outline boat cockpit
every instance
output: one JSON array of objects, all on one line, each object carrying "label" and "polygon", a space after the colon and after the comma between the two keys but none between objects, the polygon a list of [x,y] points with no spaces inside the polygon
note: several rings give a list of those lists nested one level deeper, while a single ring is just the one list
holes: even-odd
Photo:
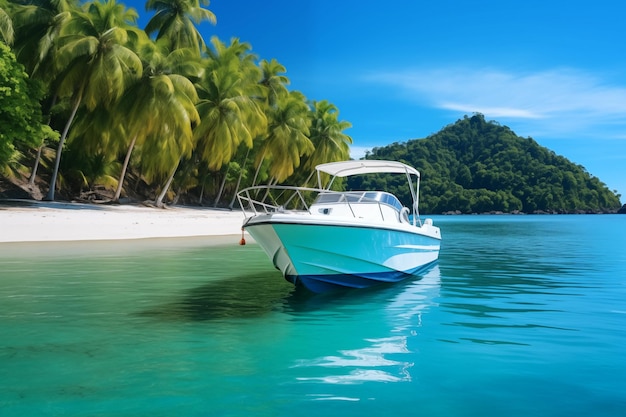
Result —
[{"label": "boat cockpit", "polygon": [[332,214],[337,215],[346,215],[354,217],[369,218],[379,218],[383,220],[394,219],[397,221],[409,223],[409,210],[392,194],[382,191],[347,191],[345,192],[328,192],[320,193],[312,205],[310,212],[328,215]]}]

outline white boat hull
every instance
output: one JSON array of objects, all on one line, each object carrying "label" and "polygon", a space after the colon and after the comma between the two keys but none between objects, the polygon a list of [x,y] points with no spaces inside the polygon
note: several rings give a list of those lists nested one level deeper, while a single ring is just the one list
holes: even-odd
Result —
[{"label": "white boat hull", "polygon": [[419,227],[400,223],[392,225],[364,220],[328,218],[323,216],[300,215],[275,213],[250,217],[243,226],[262,247],[274,264],[288,281],[302,285],[315,292],[324,292],[338,287],[363,288],[385,282],[396,282],[420,272],[437,261],[440,245],[439,229],[428,224]]}]

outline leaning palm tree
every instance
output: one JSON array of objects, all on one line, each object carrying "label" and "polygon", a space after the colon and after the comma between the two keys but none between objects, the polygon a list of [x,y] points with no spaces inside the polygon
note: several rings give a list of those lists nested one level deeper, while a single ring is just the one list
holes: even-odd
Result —
[{"label": "leaning palm tree", "polygon": [[136,12],[116,3],[115,0],[110,0],[105,3],[93,3],[85,5],[83,10],[73,13],[71,19],[63,29],[62,35],[58,40],[59,48],[55,56],[55,66],[58,82],[57,92],[59,96],[69,98],[72,104],[71,111],[62,133],[57,152],[49,190],[46,200],[54,200],[55,190],[62,150],[69,131],[79,107],[83,104],[89,112],[100,106],[109,107],[119,99],[125,91],[142,73],[141,61],[133,51],[126,47],[129,34],[129,22],[134,22],[137,17]]},{"label": "leaning palm tree", "polygon": [[293,171],[300,166],[301,157],[311,154],[314,150],[314,146],[308,136],[310,121],[308,117],[309,109],[301,93],[295,91],[290,93],[277,104],[277,106],[268,110],[268,135],[264,142],[260,156],[257,161],[257,174],[265,158],[269,158],[271,162],[268,171],[271,181],[282,182],[295,172]]},{"label": "leaning palm tree", "polygon": [[[286,71],[285,67],[273,58],[272,61],[262,60],[259,65],[261,72],[261,78],[258,83],[261,88],[261,96],[257,98],[263,103],[263,108],[264,112],[268,113],[270,108],[275,108],[280,100],[288,96],[289,92],[286,86],[290,84],[289,78],[284,75]],[[250,153],[254,154],[258,154],[257,150],[261,149],[261,155],[264,151],[259,142],[268,135],[265,134],[257,140],[256,151],[249,148],[245,153],[236,184],[229,206],[232,210],[244,175],[247,171],[246,166]],[[256,181],[261,165],[259,164],[254,177],[253,183]],[[264,155],[258,158],[262,163]]]},{"label": "leaning palm tree", "polygon": [[193,127],[201,121],[194,105],[197,100],[197,93],[192,83],[183,76],[173,74],[168,76],[159,76],[153,81],[157,84],[155,91],[163,102],[151,107],[157,112],[154,116],[156,123],[149,131],[141,148],[141,168],[144,176],[153,181],[167,177],[155,202],[156,207],[163,207],[163,201],[172,182],[181,160],[190,156],[194,146],[193,135]]},{"label": "leaning palm tree", "polygon": [[197,106],[202,121],[195,131],[197,150],[200,160],[207,164],[210,170],[218,170],[230,161],[241,144],[251,148],[255,137],[265,130],[267,121],[265,115],[260,106],[252,97],[259,94],[257,81],[259,76],[258,71],[246,54],[233,53],[237,51],[246,51],[249,47],[233,41],[229,49],[214,37],[213,41],[217,51],[222,51],[212,62],[197,86],[200,100]]},{"label": "leaning palm tree", "polygon": [[203,120],[195,133],[198,143],[196,153],[201,163],[205,164],[210,171],[219,171],[224,164],[226,168],[214,205],[218,204],[225,186],[232,160],[242,145],[251,150],[255,138],[265,131],[267,123],[265,114],[262,109],[261,102],[258,98],[262,93],[262,87],[258,84],[261,74],[254,61],[256,57],[249,53],[250,45],[233,38],[228,46],[213,36],[212,41],[212,49],[207,50],[209,59],[205,76],[197,86],[201,99],[198,108]]},{"label": "leaning palm tree", "polygon": [[[195,53],[189,49],[179,49],[170,53],[164,45],[151,43],[146,39],[140,49],[140,55],[144,61],[144,69],[142,78],[129,88],[116,107],[119,122],[126,127],[126,135],[119,137],[123,140],[119,145],[125,148],[126,153],[114,199],[119,200],[131,155],[136,146],[148,151],[142,158],[144,166],[154,168],[153,176],[158,176],[157,161],[149,161],[151,145],[145,145],[147,140],[162,141],[172,141],[180,131],[184,137],[183,142],[188,142],[191,125],[200,122],[193,104],[198,99],[190,79],[199,79],[203,72]],[[189,145],[184,145],[182,153],[187,153]],[[178,126],[175,130],[170,131],[166,126]],[[166,163],[165,169],[169,171]],[[183,123],[179,127],[179,121]]]},{"label": "leaning palm tree", "polygon": [[166,41],[170,50],[182,48],[191,48],[200,53],[205,47],[205,43],[200,33],[197,29],[195,25],[207,21],[213,24],[216,23],[215,15],[210,11],[201,6],[209,6],[209,0],[148,0],[146,3],[146,10],[151,11],[155,11],[155,15],[151,18],[146,27],[145,30],[150,36],[156,32],[156,40],[162,40]]}]

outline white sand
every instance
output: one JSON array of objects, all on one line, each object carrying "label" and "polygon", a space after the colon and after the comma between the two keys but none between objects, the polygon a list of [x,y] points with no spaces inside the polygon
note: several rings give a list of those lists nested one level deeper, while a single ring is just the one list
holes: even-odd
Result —
[{"label": "white sand", "polygon": [[162,209],[130,205],[110,206],[70,203],[37,202],[31,203],[0,204],[0,242],[35,242],[58,241],[109,240],[151,238],[241,235],[241,228],[244,217],[243,212],[216,209],[181,207],[173,207]]}]

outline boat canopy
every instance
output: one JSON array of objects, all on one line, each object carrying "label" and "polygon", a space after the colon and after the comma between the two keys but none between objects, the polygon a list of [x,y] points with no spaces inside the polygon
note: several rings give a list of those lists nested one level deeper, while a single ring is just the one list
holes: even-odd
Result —
[{"label": "boat canopy", "polygon": [[418,170],[408,165],[397,161],[377,160],[351,160],[349,161],[334,162],[317,165],[315,170],[322,172],[338,177],[344,177],[361,174],[382,173],[402,173],[416,175],[419,179],[420,175]]}]

